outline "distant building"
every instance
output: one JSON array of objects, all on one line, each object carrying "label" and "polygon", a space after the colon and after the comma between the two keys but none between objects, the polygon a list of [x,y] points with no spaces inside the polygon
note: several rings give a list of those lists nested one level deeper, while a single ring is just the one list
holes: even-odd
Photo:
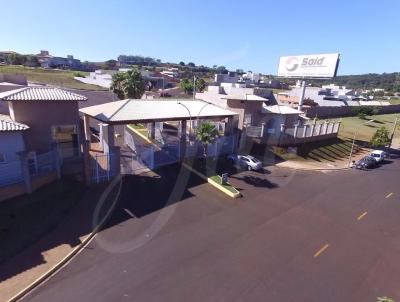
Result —
[{"label": "distant building", "polygon": [[82,65],[80,60],[79,59],[75,59],[72,55],[68,55],[67,58],[59,57],[57,57],[50,55],[49,51],[45,50],[41,50],[40,54],[37,55],[38,61],[42,68],[54,68],[69,69],[73,69],[78,70],[82,68]]}]

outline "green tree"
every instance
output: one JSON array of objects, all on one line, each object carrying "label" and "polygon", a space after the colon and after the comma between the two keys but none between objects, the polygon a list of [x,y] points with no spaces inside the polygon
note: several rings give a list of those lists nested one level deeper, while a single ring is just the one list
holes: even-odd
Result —
[{"label": "green tree", "polygon": [[123,99],[125,98],[124,85],[125,78],[125,74],[123,73],[118,72],[112,76],[112,82],[110,88],[111,91],[115,93],[118,97],[119,99]]},{"label": "green tree", "polygon": [[194,67],[195,67],[195,64],[193,62],[189,62],[188,64],[187,62],[187,66]]},{"label": "green tree", "polygon": [[202,142],[203,146],[203,155],[205,159],[207,156],[208,145],[213,143],[218,137],[218,132],[215,126],[211,123],[206,121],[207,122],[203,122],[197,130],[197,138]]},{"label": "green tree", "polygon": [[189,94],[193,93],[193,84],[191,80],[187,78],[185,78],[181,80],[180,85],[181,89],[187,94]]},{"label": "green tree", "polygon": [[127,98],[140,99],[144,93],[145,91],[145,83],[143,79],[139,70],[137,69],[132,69],[125,73],[125,79],[123,82],[123,87],[126,99]]},{"label": "green tree", "polygon": [[206,87],[206,83],[204,79],[200,78],[197,78],[195,84],[196,82],[196,90],[200,92],[203,92],[204,91]]},{"label": "green tree", "polygon": [[370,142],[370,145],[373,147],[383,147],[387,146],[390,142],[389,131],[384,127],[380,127],[382,128],[377,129]]},{"label": "green tree", "polygon": [[391,298],[387,297],[377,297],[377,302],[395,302],[395,300]]},{"label": "green tree", "polygon": [[182,60],[181,62],[179,62],[180,67],[181,66],[185,66],[185,64]]}]

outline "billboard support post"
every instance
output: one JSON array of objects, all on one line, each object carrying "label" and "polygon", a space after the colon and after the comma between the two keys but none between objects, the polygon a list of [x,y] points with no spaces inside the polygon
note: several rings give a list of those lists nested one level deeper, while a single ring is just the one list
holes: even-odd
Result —
[{"label": "billboard support post", "polygon": [[306,87],[306,80],[303,80],[301,84],[302,84],[302,88],[300,97],[298,106],[298,110],[301,111],[302,111],[302,110],[304,99]]}]

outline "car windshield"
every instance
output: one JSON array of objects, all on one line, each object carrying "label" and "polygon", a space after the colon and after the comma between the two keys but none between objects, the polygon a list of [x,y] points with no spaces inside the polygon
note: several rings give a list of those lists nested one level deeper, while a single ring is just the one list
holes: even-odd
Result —
[{"label": "car windshield", "polygon": [[380,154],[372,154],[373,157],[380,157]]},{"label": "car windshield", "polygon": [[252,162],[257,163],[259,162],[259,160],[251,156],[248,156],[248,160],[249,158]]}]

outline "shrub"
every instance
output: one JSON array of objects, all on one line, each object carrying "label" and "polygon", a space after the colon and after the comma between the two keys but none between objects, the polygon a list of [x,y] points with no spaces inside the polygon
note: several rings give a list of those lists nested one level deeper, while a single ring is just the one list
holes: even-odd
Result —
[{"label": "shrub", "polygon": [[79,77],[84,78],[85,76],[86,75],[81,72],[75,72],[73,73],[74,77]]},{"label": "shrub", "polygon": [[390,143],[389,132],[385,127],[382,127],[377,130],[376,131],[370,142],[370,145],[373,147],[384,147],[388,145]]}]

